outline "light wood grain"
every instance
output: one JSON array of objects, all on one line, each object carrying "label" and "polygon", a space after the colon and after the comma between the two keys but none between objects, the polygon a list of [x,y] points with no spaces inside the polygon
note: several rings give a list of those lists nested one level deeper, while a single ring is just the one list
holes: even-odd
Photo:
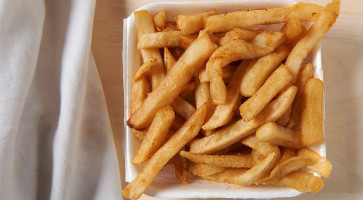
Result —
[{"label": "light wood grain", "polygon": [[[325,185],[321,193],[315,194],[304,194],[295,199],[335,199],[339,198],[358,199],[363,192],[363,65],[363,0],[343,0],[339,19],[322,41],[323,63],[325,86],[326,118],[326,132],[327,156],[333,166],[333,171],[330,178],[325,180]],[[139,6],[152,2],[157,2],[154,0],[97,0],[92,43],[92,48],[105,93],[120,165],[121,180],[123,177],[124,169],[123,152],[123,131],[124,127],[123,110],[122,59],[122,19],[127,17]],[[142,199],[152,199],[144,195]],[[329,2],[325,0],[320,2]]]}]

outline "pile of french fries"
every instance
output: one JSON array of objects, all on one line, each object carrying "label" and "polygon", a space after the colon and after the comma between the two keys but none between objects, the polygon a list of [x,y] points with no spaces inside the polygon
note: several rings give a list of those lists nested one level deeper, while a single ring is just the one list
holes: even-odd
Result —
[{"label": "pile of french fries", "polygon": [[[314,77],[314,67],[311,63],[302,66],[311,51],[335,22],[340,12],[340,0],[334,0],[325,6],[307,3],[298,3],[288,7],[281,8],[238,11],[223,14],[213,11],[189,15],[177,15],[174,22],[169,20],[165,9],[153,16],[146,10],[135,11],[134,17],[138,34],[138,42],[137,47],[141,52],[143,63],[133,78],[131,100],[132,114],[127,123],[136,137],[141,141],[140,148],[131,161],[135,165],[147,163],[138,175],[122,192],[124,197],[132,199],[139,198],[166,164],[175,164],[175,177],[183,183],[188,183],[189,173],[208,180],[231,183],[243,186],[256,185],[275,185],[291,187],[303,192],[319,192],[324,182],[310,171],[327,178],[330,174],[332,167],[329,161],[308,147],[322,143],[324,139],[323,128],[323,82]],[[268,30],[256,25],[282,24],[278,30]],[[304,20],[313,22],[309,30],[303,24]]]}]

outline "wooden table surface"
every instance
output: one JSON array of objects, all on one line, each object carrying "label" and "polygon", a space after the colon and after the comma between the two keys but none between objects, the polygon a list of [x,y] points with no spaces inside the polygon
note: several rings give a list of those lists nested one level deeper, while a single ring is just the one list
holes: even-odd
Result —
[{"label": "wooden table surface", "polygon": [[[296,199],[336,199],[340,198],[357,199],[363,195],[363,74],[363,0],[343,0],[339,19],[322,41],[322,51],[325,87],[326,111],[326,129],[327,157],[332,162],[333,170],[330,178],[324,181],[325,185],[322,191],[317,194],[307,194],[301,195]],[[105,92],[115,142],[119,159],[121,179],[123,179],[123,168],[124,164],[122,143],[123,137],[123,96],[122,73],[122,19],[127,17],[139,6],[156,1],[154,0],[98,0],[96,7],[92,43],[92,49]],[[144,195],[141,199],[153,199]]]}]

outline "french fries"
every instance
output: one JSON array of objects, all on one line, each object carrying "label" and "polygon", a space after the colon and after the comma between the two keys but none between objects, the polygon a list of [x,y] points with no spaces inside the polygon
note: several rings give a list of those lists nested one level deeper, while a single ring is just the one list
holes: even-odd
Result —
[{"label": "french fries", "polygon": [[314,78],[310,78],[307,82],[304,88],[304,96],[302,105],[301,124],[301,141],[304,146],[310,146],[322,142],[324,138],[323,137],[323,89],[324,85],[321,80]]},{"label": "french fries", "polygon": [[[323,180],[310,172],[315,172],[328,179],[333,167],[328,160],[308,147],[323,142],[323,82],[314,77],[314,67],[310,64],[301,68],[301,62],[312,61],[307,55],[317,44],[334,23],[339,14],[340,0],[333,0],[327,6],[305,3],[298,3],[288,7],[280,8],[239,11],[218,15],[218,11],[213,11],[188,15],[178,14],[173,22],[165,9],[153,16],[147,11],[140,10],[134,13],[138,37],[137,47],[141,52],[143,62],[133,78],[131,88],[131,117],[126,121],[136,138],[141,141],[140,148],[133,157],[132,164],[144,164],[144,168],[137,176],[122,192],[123,197],[132,199],[139,198],[162,168],[169,163],[174,165],[176,178],[183,184],[188,184],[190,174],[212,181],[223,182],[244,186],[257,185],[266,185],[287,186],[303,192],[318,192],[323,186]],[[279,31],[263,25],[285,23]],[[304,21],[312,21],[312,26],[307,30]]]},{"label": "french fries", "polygon": [[290,82],[291,76],[289,72],[285,66],[281,65],[278,69],[275,70],[262,86],[254,95],[241,105],[239,109],[240,109],[241,115],[245,121],[249,121],[253,118],[266,107],[269,102]]},{"label": "french fries", "polygon": [[164,145],[151,157],[149,161],[145,166],[140,174],[122,191],[122,195],[127,198],[131,199],[135,199],[140,197],[146,189],[151,183],[155,177],[165,164],[175,155],[191,140],[197,135],[201,127],[204,122],[207,112],[207,105],[205,104],[192,115],[184,124]]}]

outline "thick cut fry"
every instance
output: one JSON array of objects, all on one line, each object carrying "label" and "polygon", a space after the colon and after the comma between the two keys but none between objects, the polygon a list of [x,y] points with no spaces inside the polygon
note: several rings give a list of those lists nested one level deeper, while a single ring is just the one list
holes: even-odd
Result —
[{"label": "thick cut fry", "polygon": [[[156,58],[157,62],[152,69],[149,74],[150,76],[152,88],[154,90],[159,84],[165,76],[165,73],[163,63],[159,49],[155,48],[156,49],[140,49],[143,60],[144,63],[151,59]],[[134,16],[136,27],[138,32],[138,36],[139,38],[144,34],[150,33],[154,33],[155,31],[153,20],[153,19],[149,12],[145,10],[139,10],[141,11],[136,11],[134,12]]]},{"label": "thick cut fry", "polygon": [[323,181],[321,178],[317,177],[312,174],[308,173],[297,172],[293,172],[283,177],[279,182],[273,183],[275,185],[285,186],[293,188],[301,192],[311,192],[316,193],[320,191],[322,189],[323,185]]},{"label": "thick cut fry", "polygon": [[189,35],[195,33],[199,32],[198,31],[203,29],[204,23],[204,18],[209,16],[218,14],[218,12],[216,11],[208,11],[210,12],[206,12],[188,16],[186,15],[177,15],[176,18],[177,27],[183,32],[183,35]]},{"label": "thick cut fry", "polygon": [[302,30],[301,23],[299,18],[295,16],[292,16],[286,23],[283,27],[282,30],[282,32],[284,32],[286,37],[286,41],[287,43],[293,40],[299,36],[302,32]]},{"label": "thick cut fry", "polygon": [[296,83],[295,83],[298,88],[298,91],[295,99],[292,105],[290,117],[287,127],[290,128],[296,129],[300,125],[302,108],[303,94],[304,88],[307,81],[311,78],[312,78],[314,74],[314,70],[312,64],[310,63],[303,67],[300,71],[297,78]]},{"label": "thick cut fry", "polygon": [[273,98],[291,81],[291,76],[289,72],[285,66],[281,65],[278,69],[276,69],[257,92],[250,98],[241,105],[240,108],[241,115],[245,121],[249,121],[253,118],[264,109]]},{"label": "thick cut fry", "polygon": [[189,152],[183,151],[179,153],[184,157],[191,161],[196,163],[200,163],[209,165],[213,165],[218,167],[227,168],[250,168],[254,165],[252,157],[250,154],[230,155],[204,155],[194,154]]},{"label": "thick cut fry", "polygon": [[165,32],[161,32],[153,33],[142,34],[139,38],[137,46],[138,49],[159,48],[170,47],[175,47],[179,46],[179,39],[182,35],[181,31],[169,31]]},{"label": "thick cut fry", "polygon": [[178,115],[179,115],[186,120],[188,119],[194,114],[195,110],[194,106],[187,101],[181,97],[180,96],[176,98],[170,105]]},{"label": "thick cut fry", "polygon": [[260,126],[266,123],[271,121],[275,121],[283,115],[283,114],[291,105],[296,93],[297,89],[295,86],[291,86],[291,87],[282,93],[279,97],[274,100],[258,115],[253,119],[246,123],[243,119],[239,120],[228,126],[217,131],[213,134],[209,136],[200,139],[196,139],[191,142],[190,148],[190,152],[198,154],[207,154],[212,153],[225,148],[239,141],[243,138],[251,134]]},{"label": "thick cut fry", "polygon": [[191,164],[189,169],[191,172],[193,174],[197,176],[206,176],[218,173],[223,171],[226,168],[217,167],[212,165],[208,165],[199,163],[195,163]]},{"label": "thick cut fry", "polygon": [[145,162],[164,144],[168,137],[169,129],[175,117],[173,110],[170,106],[166,106],[158,111],[155,116],[147,132],[143,139],[140,147],[137,153],[133,158],[131,162],[133,164],[141,164]]},{"label": "thick cut fry", "polygon": [[285,126],[289,121],[292,108],[291,106],[284,114],[281,118],[279,118],[276,122],[278,125]]},{"label": "thick cut fry", "polygon": [[324,85],[322,81],[313,77],[312,79],[309,79],[304,88],[304,94],[302,107],[301,122],[301,133],[302,139],[301,141],[304,146],[310,146],[322,142],[324,138],[323,137],[323,91]]},{"label": "thick cut fry", "polygon": [[238,27],[242,28],[247,27],[258,25],[279,23],[286,22],[292,16],[298,17],[300,21],[304,21],[313,20],[317,17],[315,16],[322,11],[323,7],[315,4],[302,3],[298,3],[289,7],[268,9],[264,10],[238,11],[208,17],[204,19],[204,27],[209,29],[213,32],[225,32]]},{"label": "thick cut fry", "polygon": [[187,169],[188,169],[187,164],[187,160],[178,153],[173,157],[174,162],[175,174],[177,179],[181,182],[185,184],[188,184],[189,177],[189,173]]},{"label": "thick cut fry", "polygon": [[239,105],[237,105],[240,101],[242,97],[239,93],[239,87],[242,79],[245,73],[250,65],[254,62],[249,60],[244,60],[238,67],[235,72],[227,88],[227,96],[226,103],[221,105],[217,105],[217,106],[213,114],[209,120],[203,125],[203,129],[206,130],[214,129],[222,126],[228,123],[232,117],[233,115],[233,110]]},{"label": "thick cut fry", "polygon": [[202,124],[204,123],[207,112],[207,105],[204,105],[194,113],[194,115],[186,121],[184,125],[153,155],[149,161],[135,179],[122,191],[122,195],[126,198],[133,199],[137,199],[143,194],[147,187],[151,184],[155,177],[168,161],[175,155],[191,140],[196,136],[201,128]]},{"label": "thick cut fry", "polygon": [[133,79],[133,82],[135,82],[145,75],[146,73],[146,72],[150,71],[151,68],[157,63],[157,59],[155,58],[152,59],[143,64],[138,70]]},{"label": "thick cut fry", "polygon": [[242,40],[249,41],[253,39],[258,33],[259,32],[249,29],[235,28],[227,32],[224,37],[222,37],[219,41],[219,45],[221,46],[233,41],[238,40]]},{"label": "thick cut fry", "polygon": [[[312,164],[313,162],[313,160],[311,158],[299,156],[295,156],[297,157],[293,157],[275,166],[267,180],[278,180],[284,176],[292,172],[307,166]],[[266,181],[269,182],[271,181]]]},{"label": "thick cut fry", "polygon": [[301,134],[299,130],[295,130],[286,128],[278,125],[276,123],[270,122],[269,122],[258,128],[256,132],[256,137],[258,141],[265,142],[269,142],[276,145],[297,149],[302,147],[301,140]]},{"label": "thick cut fry", "polygon": [[180,29],[178,29],[175,21],[168,21],[165,28],[162,30],[163,32],[172,31],[180,31]]},{"label": "thick cut fry", "polygon": [[188,83],[195,73],[199,70],[202,65],[209,57],[216,48],[216,46],[208,35],[206,35],[194,41],[191,45],[185,52],[182,56],[175,64],[171,71],[165,77],[157,88],[150,93],[141,106],[130,118],[127,124],[131,127],[139,129],[147,128],[158,109],[170,104],[176,98],[177,98],[183,86]]},{"label": "thick cut fry", "polygon": [[168,73],[170,72],[172,67],[173,67],[176,62],[175,58],[173,56],[167,47],[165,47],[164,50],[164,63],[167,74]]},{"label": "thick cut fry", "polygon": [[247,71],[245,76],[243,77],[240,88],[241,94],[246,97],[249,97],[256,93],[257,91],[271,74],[287,56],[289,52],[288,48],[284,46],[282,46],[277,48],[274,52],[268,54],[258,59],[254,65]]},{"label": "thick cut fry", "polygon": [[293,77],[293,82],[295,82],[303,60],[307,57],[308,53],[312,50],[325,34],[335,22],[339,14],[340,4],[340,0],[333,0],[331,4],[330,2],[325,9],[321,12],[317,20],[312,26],[307,33],[295,46],[292,50],[288,57],[286,61],[286,65]]},{"label": "thick cut fry", "polygon": [[255,135],[252,135],[245,138],[241,141],[241,143],[255,150],[256,150],[264,156],[266,156],[271,153],[273,153],[276,157],[277,161],[278,160],[282,157],[281,156],[280,150],[278,146],[268,142],[262,142],[258,141]]},{"label": "thick cut fry", "polygon": [[222,68],[234,61],[242,59],[253,59],[267,54],[271,52],[284,41],[284,36],[281,32],[275,31],[266,31],[257,35],[252,42],[252,44],[248,43],[243,40],[237,40],[229,43],[218,48],[212,55],[206,64],[206,68],[210,83],[211,96],[214,103],[217,104],[224,104],[226,100],[226,86],[225,86],[222,78],[223,76],[223,72]]},{"label": "thick cut fry", "polygon": [[243,169],[227,169],[219,173],[203,177],[209,180],[212,180],[220,182],[226,182],[239,185],[245,186],[254,184],[256,181],[265,176],[268,174],[273,167],[274,163],[276,162],[276,158],[275,154],[271,153],[270,153],[259,163],[254,166],[250,169],[246,171]]},{"label": "thick cut fry", "polygon": [[321,175],[325,178],[328,178],[331,172],[332,168],[330,161],[325,158],[321,156],[317,153],[313,151],[306,147],[301,149],[298,152],[298,156],[308,157],[312,159],[313,159],[313,164],[306,167],[308,168],[308,169]]},{"label": "thick cut fry", "polygon": [[167,11],[164,9],[163,9],[159,12],[153,17],[154,23],[158,31],[162,31],[166,26],[168,21]]}]

